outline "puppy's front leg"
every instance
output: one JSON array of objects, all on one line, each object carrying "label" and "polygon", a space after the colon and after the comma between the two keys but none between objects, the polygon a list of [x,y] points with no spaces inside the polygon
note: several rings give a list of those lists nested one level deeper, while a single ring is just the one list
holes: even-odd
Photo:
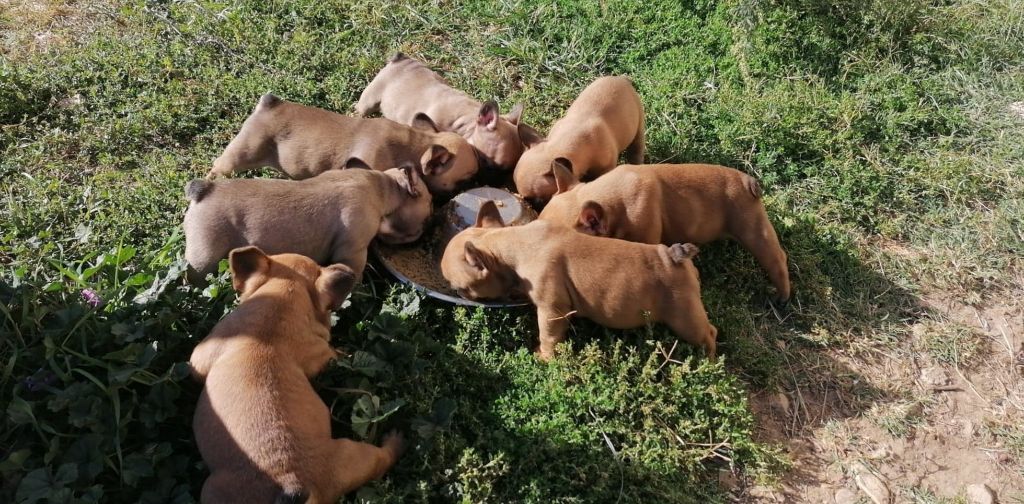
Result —
[{"label": "puppy's front leg", "polygon": [[205,383],[205,378],[209,373],[214,363],[221,354],[223,349],[224,342],[223,338],[217,337],[207,337],[196,346],[190,358],[189,363],[193,379],[200,383]]},{"label": "puppy's front leg", "polygon": [[565,339],[565,333],[568,328],[569,324],[568,318],[571,314],[569,309],[562,310],[546,307],[538,307],[539,343],[538,351],[536,352],[539,359],[546,362],[551,360],[554,356],[555,346]]},{"label": "puppy's front leg", "polygon": [[329,459],[331,465],[330,470],[333,477],[332,485],[336,489],[339,496],[359,487],[372,480],[379,479],[394,465],[404,448],[404,442],[400,433],[393,432],[386,436],[380,447],[367,443],[354,441],[349,439],[334,439],[328,447],[332,452]]},{"label": "puppy's front leg", "polygon": [[340,263],[350,267],[355,274],[357,284],[361,282],[363,270],[367,261],[368,249],[364,248],[354,251],[349,247],[345,245],[341,245],[332,252],[331,261],[332,264]]},{"label": "puppy's front leg", "polygon": [[309,379],[319,374],[329,362],[339,357],[339,354],[332,348],[328,342],[320,340],[314,345],[309,346],[307,355],[299,360],[300,366],[303,368],[303,372]]}]

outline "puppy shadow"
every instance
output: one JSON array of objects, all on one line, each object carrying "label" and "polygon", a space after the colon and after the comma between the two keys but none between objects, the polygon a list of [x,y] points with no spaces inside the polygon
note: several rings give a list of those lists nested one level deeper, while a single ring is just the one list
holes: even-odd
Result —
[{"label": "puppy shadow", "polygon": [[[362,500],[387,495],[392,500],[499,502],[514,497],[536,502],[615,499],[620,494],[623,502],[658,502],[695,484],[693,471],[668,470],[649,461],[628,460],[619,453],[642,436],[635,430],[624,431],[617,413],[589,397],[578,397],[563,389],[587,375],[575,375],[575,360],[561,365],[540,363],[530,351],[537,334],[531,307],[508,309],[456,308],[449,304],[421,297],[404,287],[388,287],[375,271],[369,280],[386,300],[383,308],[354,331],[343,331],[334,338],[355,360],[366,361],[366,352],[382,360],[383,368],[363,375],[344,366],[326,371],[316,382],[334,417],[334,436],[360,438],[351,419],[360,414],[356,403],[362,389],[378,397],[380,405],[401,399],[403,405],[369,434],[373,437],[395,428],[405,433],[408,450],[385,481],[372,485],[357,495]],[[715,492],[703,487],[700,492]]]},{"label": "puppy shadow", "polygon": [[[701,273],[703,297],[712,322],[719,326],[719,346],[731,369],[745,377],[751,388],[751,406],[758,418],[761,440],[787,445],[795,459],[809,455],[809,447],[791,442],[812,429],[864,414],[876,403],[898,400],[898,393],[885,387],[876,374],[877,366],[871,365],[905,340],[911,326],[929,313],[915,294],[890,280],[880,269],[864,263],[854,244],[805,218],[776,214],[775,227],[788,254],[793,296],[785,308],[767,303],[772,291],[767,278],[747,251],[730,241],[705,246],[695,262]],[[803,478],[814,484],[819,477],[805,468],[806,464],[796,464],[786,479]]]}]

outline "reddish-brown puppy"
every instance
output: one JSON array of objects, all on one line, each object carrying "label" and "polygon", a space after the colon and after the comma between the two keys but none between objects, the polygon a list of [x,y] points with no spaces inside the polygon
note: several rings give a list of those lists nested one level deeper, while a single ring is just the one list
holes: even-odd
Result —
[{"label": "reddish-brown puppy", "polygon": [[766,213],[761,197],[761,188],[754,178],[740,171],[720,166],[700,164],[658,164],[654,165],[623,165],[589,183],[580,183],[566,170],[556,170],[558,193],[541,212],[540,219],[572,227],[587,234],[617,238],[637,242],[667,244],[685,242],[701,244],[723,238],[733,238],[754,255],[776,288],[775,302],[784,303],[790,298],[791,291],[786,254]]},{"label": "reddish-brown puppy", "polygon": [[452,131],[462,136],[481,153],[487,163],[503,170],[512,170],[524,149],[520,132],[523,128],[532,133],[528,126],[520,124],[523,106],[516,103],[508,115],[500,116],[497,102],[491,101],[483,103],[452,87],[438,75],[420,62],[401,53],[396,53],[368,85],[355,106],[356,113],[365,116],[379,111],[384,117],[403,124],[441,131]]},{"label": "reddish-brown puppy", "polygon": [[369,119],[350,117],[325,110],[289,102],[268,94],[263,96],[236,136],[214,162],[207,180],[264,166],[276,168],[293,179],[310,178],[328,170],[346,168],[367,168],[383,170],[408,164],[416,165],[432,194],[452,192],[459,183],[473,177],[479,168],[474,148],[457,133],[425,131],[382,118]]},{"label": "reddish-brown puppy", "polygon": [[644,110],[641,100],[627,77],[601,77],[584,89],[562,117],[553,125],[547,138],[525,138],[527,149],[517,163],[514,175],[516,188],[522,196],[536,203],[544,203],[556,193],[554,170],[556,166],[564,167],[579,179],[594,178],[614,168],[622,151],[626,149],[626,160],[631,163],[642,163],[645,149],[644,130]]},{"label": "reddish-brown puppy", "polygon": [[400,435],[391,433],[380,447],[347,439],[332,439],[329,411],[309,382],[337,354],[330,346],[330,311],[339,308],[355,284],[355,274],[343,264],[322,268],[309,258],[293,254],[268,256],[255,246],[233,250],[230,257],[234,288],[242,295],[239,307],[221,321],[195,349],[190,360],[193,376],[205,385],[192,422],[197,445],[211,472],[202,489],[202,503],[262,503],[285,502],[334,503],[346,493],[384,474],[396,461],[403,447]]},{"label": "reddish-brown puppy", "polygon": [[544,360],[552,358],[556,344],[564,340],[570,316],[577,315],[616,329],[638,328],[653,322],[664,322],[681,339],[704,348],[709,357],[715,358],[717,329],[709,323],[701,298],[699,278],[691,259],[699,251],[693,244],[652,245],[587,235],[546,221],[537,221],[521,226],[505,227],[493,201],[482,205],[476,224],[455,236],[446,247],[442,261],[442,274],[460,294],[470,299],[493,299],[525,294],[537,307],[540,340],[539,357]]}]

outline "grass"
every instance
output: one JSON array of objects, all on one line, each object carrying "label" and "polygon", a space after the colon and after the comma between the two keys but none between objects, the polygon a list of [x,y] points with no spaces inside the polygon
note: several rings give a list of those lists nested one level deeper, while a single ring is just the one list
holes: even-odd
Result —
[{"label": "grass", "polygon": [[[346,112],[388,56],[398,49],[426,60],[457,87],[503,104],[526,103],[526,121],[545,130],[586,83],[601,74],[629,74],[646,104],[650,161],[709,161],[738,167],[762,178],[768,209],[789,255],[797,297],[785,315],[764,307],[767,283],[751,257],[731,243],[707,246],[698,260],[708,312],[720,331],[724,364],[711,365],[681,347],[667,361],[673,338],[661,327],[622,333],[577,321],[571,347],[553,365],[540,365],[527,352],[536,322],[527,310],[471,311],[420,298],[373,273],[338,320],[334,343],[350,353],[315,382],[333,414],[335,434],[375,440],[389,427],[405,430],[413,446],[389,477],[358,492],[355,498],[373,501],[681,502],[726,500],[716,481],[718,468],[734,468],[749,480],[768,481],[782,476],[787,462],[777,447],[758,441],[747,393],[782,386],[840,392],[847,407],[836,416],[861,414],[887,392],[830,353],[905,352],[913,323],[942,324],[942,317],[922,307],[921,297],[936,292],[978,303],[1000,299],[1020,278],[1024,239],[1024,117],[1012,104],[1024,102],[1024,7],[1019,0],[927,2],[897,1],[734,0],[719,2],[306,2],[68,2],[14,2],[0,17],[0,228],[0,403],[7,413],[0,441],[2,501],[191,501],[206,474],[193,443],[190,420],[198,392],[183,367],[193,346],[235,302],[225,276],[202,292],[180,283],[184,182],[201,175],[233,135],[259,95],[267,91],[300,102]],[[971,353],[970,333],[926,346],[939,358],[956,362]],[[94,307],[82,296],[86,288],[104,301]]]}]

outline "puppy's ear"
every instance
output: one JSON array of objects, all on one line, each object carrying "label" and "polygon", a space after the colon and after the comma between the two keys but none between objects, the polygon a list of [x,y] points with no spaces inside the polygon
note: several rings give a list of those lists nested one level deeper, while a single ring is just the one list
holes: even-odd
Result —
[{"label": "puppy's ear", "polygon": [[577,227],[582,229],[586,233],[597,236],[608,236],[609,232],[603,207],[599,203],[592,201],[586,201],[583,205],[578,220]]},{"label": "puppy's ear", "polygon": [[421,167],[423,175],[428,176],[436,175],[446,169],[446,165],[454,155],[444,147],[435,143],[421,156]]},{"label": "puppy's ear", "polygon": [[419,172],[412,163],[405,163],[399,167],[403,175],[398,182],[401,187],[406,191],[408,195],[414,198],[418,197],[420,194],[417,188],[417,182],[420,178]]},{"label": "puppy's ear", "polygon": [[469,241],[467,241],[464,246],[465,260],[470,266],[482,272],[486,272],[488,268],[488,264],[489,258],[486,253],[480,250]]},{"label": "puppy's ear", "polygon": [[520,139],[526,148],[532,147],[543,141],[544,137],[535,129],[523,123],[518,123],[517,128]]},{"label": "puppy's ear", "polygon": [[560,156],[553,161],[551,171],[555,179],[557,190],[557,194],[563,193],[569,190],[579,182],[573,173],[572,168],[572,164],[570,160]]},{"label": "puppy's ear", "polygon": [[232,276],[232,284],[235,291],[242,294],[252,291],[262,283],[270,267],[270,258],[259,248],[254,245],[233,249],[229,254],[229,263]]},{"label": "puppy's ear", "polygon": [[439,128],[436,124],[430,117],[423,113],[417,113],[412,120],[411,126],[414,128],[434,132],[440,132]]},{"label": "puppy's ear", "polygon": [[478,212],[477,218],[474,227],[491,228],[499,228],[504,227],[504,223],[495,202],[492,200],[488,200],[482,204]]},{"label": "puppy's ear", "polygon": [[504,116],[507,121],[514,125],[518,125],[524,111],[524,107],[522,103],[516,103],[512,108],[509,114]]},{"label": "puppy's ear", "polygon": [[477,120],[477,124],[486,128],[487,130],[492,131],[496,129],[498,118],[498,105],[494,100],[489,100],[483,104],[479,112]]},{"label": "puppy's ear", "polygon": [[356,276],[352,269],[343,264],[335,264],[321,269],[321,273],[315,283],[319,306],[322,311],[333,311],[339,309],[356,284]]},{"label": "puppy's ear", "polygon": [[368,163],[357,157],[352,156],[346,162],[344,166],[345,169],[371,169]]}]

